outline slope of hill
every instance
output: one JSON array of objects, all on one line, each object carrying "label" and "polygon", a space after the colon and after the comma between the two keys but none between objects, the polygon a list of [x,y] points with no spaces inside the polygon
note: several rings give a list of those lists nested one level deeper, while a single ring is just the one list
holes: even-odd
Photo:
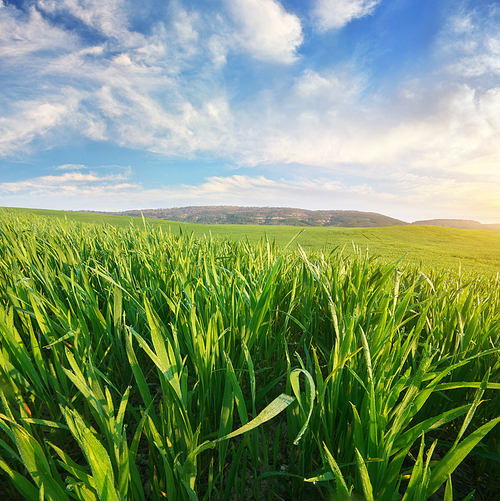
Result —
[{"label": "slope of hill", "polygon": [[310,210],[291,208],[261,207],[215,206],[192,206],[179,208],[134,210],[119,212],[105,212],[109,214],[131,216],[141,216],[141,212],[147,218],[161,219],[165,220],[204,224],[239,224],[272,225],[311,226],[336,227],[374,227],[401,226],[409,223],[376,213],[345,210]]},{"label": "slope of hill", "polygon": [[461,229],[500,229],[500,224],[483,224],[479,222],[474,220],[454,219],[434,219],[432,220],[426,220],[416,221],[410,224],[417,225],[427,225],[448,227],[452,228]]}]

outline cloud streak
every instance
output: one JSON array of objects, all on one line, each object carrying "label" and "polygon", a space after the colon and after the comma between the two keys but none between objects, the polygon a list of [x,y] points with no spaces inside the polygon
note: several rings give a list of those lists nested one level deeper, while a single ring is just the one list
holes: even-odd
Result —
[{"label": "cloud streak", "polygon": [[[125,173],[100,176],[93,172],[86,174],[79,172],[67,172],[61,175],[53,176],[55,175],[46,176],[15,182],[10,182],[0,183],[0,193],[6,194],[19,193],[23,193],[30,196],[34,195],[45,194],[49,191],[63,195],[69,191],[73,192],[79,189],[91,189],[92,185],[99,189],[112,187],[115,189],[123,185],[116,182],[127,180],[130,176],[130,169],[126,169]],[[70,169],[81,169],[86,166],[61,166],[61,168]]]}]

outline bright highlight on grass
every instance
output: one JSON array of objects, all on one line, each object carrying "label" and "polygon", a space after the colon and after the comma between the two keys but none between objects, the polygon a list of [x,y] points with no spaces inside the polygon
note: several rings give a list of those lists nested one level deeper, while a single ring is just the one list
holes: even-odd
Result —
[{"label": "bright highlight on grass", "polygon": [[441,488],[446,499],[459,499],[453,481],[465,459],[473,457],[483,500],[493,495],[500,462],[498,434],[491,432],[500,420],[500,290],[497,281],[405,266],[403,261],[386,265],[362,255],[349,256],[282,250],[265,239],[260,244],[171,233],[149,227],[118,229],[111,226],[73,223],[3,210],[0,214],[0,482],[10,499],[103,501],[292,499],[345,499],[356,495],[367,500],[425,500]]}]

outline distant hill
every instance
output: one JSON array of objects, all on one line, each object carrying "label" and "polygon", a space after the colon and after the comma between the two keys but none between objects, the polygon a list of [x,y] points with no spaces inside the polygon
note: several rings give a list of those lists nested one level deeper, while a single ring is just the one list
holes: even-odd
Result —
[{"label": "distant hill", "polygon": [[474,220],[452,219],[435,219],[429,220],[416,221],[411,224],[416,225],[430,225],[447,227],[461,229],[500,229],[500,224],[483,224],[479,222]]},{"label": "distant hill", "polygon": [[117,212],[87,211],[85,212],[124,216],[141,217],[141,214],[148,218],[189,223],[210,224],[286,225],[291,226],[332,227],[360,228],[365,227],[387,227],[409,225],[430,225],[461,229],[493,229],[500,230],[500,224],[483,224],[475,220],[453,219],[443,219],[421,220],[410,223],[383,215],[378,213],[349,210],[308,210],[295,208],[273,207],[210,206],[187,206],[189,207],[132,210]]},{"label": "distant hill", "polygon": [[376,213],[369,212],[333,210],[308,210],[292,208],[220,206],[192,206],[179,208],[134,210],[119,212],[102,212],[100,213],[129,216],[141,216],[141,212],[147,218],[152,218],[190,223],[211,224],[239,224],[272,225],[311,226],[338,227],[383,227],[408,225],[406,222]]}]

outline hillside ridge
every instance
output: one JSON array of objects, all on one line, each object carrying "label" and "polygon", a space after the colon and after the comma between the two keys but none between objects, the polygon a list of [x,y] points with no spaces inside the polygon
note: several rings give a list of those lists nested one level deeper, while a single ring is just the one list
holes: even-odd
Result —
[{"label": "hillside ridge", "polygon": [[80,211],[98,214],[106,214],[118,216],[144,217],[154,219],[187,223],[208,224],[252,224],[257,225],[300,226],[359,228],[417,225],[441,226],[449,228],[477,230],[481,229],[500,230],[500,224],[484,224],[471,219],[429,219],[417,221],[410,223],[375,212],[368,212],[353,210],[312,210],[287,207],[247,207],[227,205],[204,205],[155,209],[138,209],[115,212],[109,211]]},{"label": "hillside ridge", "polygon": [[461,229],[500,229],[500,224],[483,224],[479,222],[474,220],[456,219],[433,219],[431,220],[426,220],[416,221],[410,224],[417,225],[428,225],[448,227],[452,228]]},{"label": "hillside ridge", "polygon": [[343,227],[350,228],[373,227],[388,227],[410,225],[425,225],[438,226],[459,229],[493,229],[500,230],[500,224],[483,224],[475,220],[457,219],[441,219],[421,220],[410,223],[378,213],[353,210],[312,210],[283,207],[263,207],[229,206],[222,205],[218,206],[187,206],[183,207],[117,211],[78,211],[112,215],[149,218],[188,223],[209,224],[277,225],[322,227]]},{"label": "hillside ridge", "polygon": [[128,216],[142,216],[150,218],[201,224],[241,224],[264,225],[316,226],[331,227],[382,227],[407,225],[408,223],[401,220],[382,215],[378,213],[349,210],[310,210],[294,208],[274,207],[209,206],[208,206],[187,206],[189,207],[131,210],[116,212],[100,212],[98,213]]}]

